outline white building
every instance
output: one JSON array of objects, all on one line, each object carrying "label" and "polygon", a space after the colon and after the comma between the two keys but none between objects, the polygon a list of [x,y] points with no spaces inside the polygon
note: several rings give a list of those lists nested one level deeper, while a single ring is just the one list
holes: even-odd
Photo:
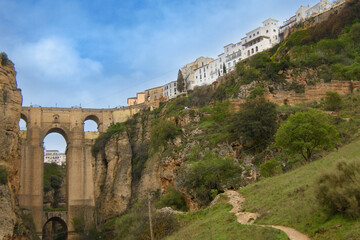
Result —
[{"label": "white building", "polygon": [[169,97],[167,98],[171,99],[175,97],[176,97],[177,93],[177,81],[173,81],[168,83],[163,86],[163,96],[165,97]]},{"label": "white building", "polygon": [[247,33],[245,38],[243,38],[243,43],[242,48],[243,52],[242,59],[245,59],[259,52],[261,52],[272,47],[280,41],[279,36],[279,31],[278,20],[270,18],[263,22],[263,26],[257,28]]},{"label": "white building", "polygon": [[63,165],[61,164],[66,163],[66,157],[65,153],[61,153],[57,150],[45,150],[44,155],[44,162],[47,163],[56,163],[58,165]]},{"label": "white building", "polygon": [[334,4],[330,2],[327,0],[321,0],[320,2],[311,7],[309,5],[307,6],[301,6],[296,12],[296,22],[300,22],[303,21],[307,19],[331,8]]},{"label": "white building", "polygon": [[196,79],[195,75],[196,69],[197,69],[206,65],[214,60],[213,58],[203,57],[199,57],[193,62],[187,64],[181,69],[183,76],[184,79],[187,84],[186,88],[191,90],[194,88]]},{"label": "white building", "polygon": [[280,42],[279,35],[279,31],[278,20],[270,18],[263,22],[263,26],[261,26],[247,33],[246,36],[236,43],[231,43],[224,46],[224,52],[218,55],[217,59],[213,60],[199,66],[195,69],[194,78],[192,82],[190,90],[197,86],[208,85],[212,83],[217,80],[217,78],[224,75],[224,64],[227,73],[228,72],[235,70],[236,64],[240,61],[249,57],[257,53],[265,50],[270,48],[276,44]]}]

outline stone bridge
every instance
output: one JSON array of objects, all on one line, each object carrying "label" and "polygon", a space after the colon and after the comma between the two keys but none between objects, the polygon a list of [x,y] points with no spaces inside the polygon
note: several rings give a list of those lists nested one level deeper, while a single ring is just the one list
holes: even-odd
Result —
[{"label": "stone bridge", "polygon": [[[95,204],[93,175],[92,166],[94,159],[91,153],[91,147],[99,133],[104,132],[112,124],[125,121],[145,107],[143,104],[129,107],[108,109],[61,108],[27,107],[22,107],[21,117],[27,124],[26,132],[22,132],[21,137],[21,159],[19,171],[20,190],[19,191],[19,202],[21,207],[31,210],[38,235],[41,236],[43,226],[49,221],[48,217],[56,213],[44,213],[43,208],[43,193],[44,155],[43,140],[49,134],[55,132],[61,134],[67,142],[66,155],[66,213],[58,213],[57,218],[62,219],[67,226],[68,231],[73,231],[72,220],[75,218],[83,218],[89,223],[93,222]],[[98,124],[98,132],[84,132],[84,121],[90,119],[94,121]]]}]

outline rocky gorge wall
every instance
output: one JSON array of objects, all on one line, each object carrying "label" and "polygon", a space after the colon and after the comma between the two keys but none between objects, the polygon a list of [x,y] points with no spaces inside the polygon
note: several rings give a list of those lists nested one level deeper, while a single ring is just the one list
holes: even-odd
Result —
[{"label": "rocky gorge wall", "polygon": [[0,186],[0,239],[15,239],[14,232],[14,228],[20,224],[21,220],[19,216],[19,210],[16,196],[19,190],[18,167],[20,158],[19,123],[22,100],[21,90],[17,88],[16,78],[15,80],[16,73],[13,65],[7,58],[3,58],[0,62],[0,165],[2,169],[6,169],[8,179],[7,183]]}]

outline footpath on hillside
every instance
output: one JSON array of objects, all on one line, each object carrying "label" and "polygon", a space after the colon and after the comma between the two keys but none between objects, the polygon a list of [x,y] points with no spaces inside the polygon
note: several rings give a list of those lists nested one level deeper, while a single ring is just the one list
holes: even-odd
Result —
[{"label": "footpath on hillside", "polygon": [[233,190],[229,190],[224,193],[229,197],[229,202],[233,207],[231,211],[230,212],[235,214],[237,218],[237,220],[240,224],[249,225],[254,225],[264,227],[270,227],[281,230],[282,231],[291,239],[289,240],[311,240],[309,237],[293,228],[283,226],[273,225],[262,225],[254,224],[254,221],[259,217],[258,213],[245,212],[241,212],[242,208],[242,204],[245,200],[245,198],[238,192]]}]

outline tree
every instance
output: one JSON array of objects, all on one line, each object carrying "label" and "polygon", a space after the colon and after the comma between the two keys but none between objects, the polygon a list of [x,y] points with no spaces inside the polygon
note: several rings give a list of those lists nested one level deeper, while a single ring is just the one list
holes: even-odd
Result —
[{"label": "tree", "polygon": [[282,124],[276,133],[275,138],[276,144],[281,147],[288,150],[292,153],[297,153],[301,154],[305,161],[310,161],[314,150],[316,149],[325,147],[332,148],[339,139],[339,135],[334,126],[330,124],[327,115],[314,109],[310,109],[304,112],[298,112],[290,116],[287,121]]},{"label": "tree", "polygon": [[223,74],[226,74],[226,67],[224,62],[223,65]]},{"label": "tree", "polygon": [[248,99],[244,106],[243,110],[236,114],[233,121],[232,132],[234,132],[235,136],[240,139],[244,142],[246,146],[255,150],[260,150],[264,149],[273,137],[276,131],[277,127],[277,113],[275,104],[267,101],[263,97],[252,99]]},{"label": "tree", "polygon": [[177,91],[180,93],[184,91],[184,84],[185,86],[184,82],[185,84],[184,80],[183,75],[180,69],[179,69],[178,73],[177,84]]}]

